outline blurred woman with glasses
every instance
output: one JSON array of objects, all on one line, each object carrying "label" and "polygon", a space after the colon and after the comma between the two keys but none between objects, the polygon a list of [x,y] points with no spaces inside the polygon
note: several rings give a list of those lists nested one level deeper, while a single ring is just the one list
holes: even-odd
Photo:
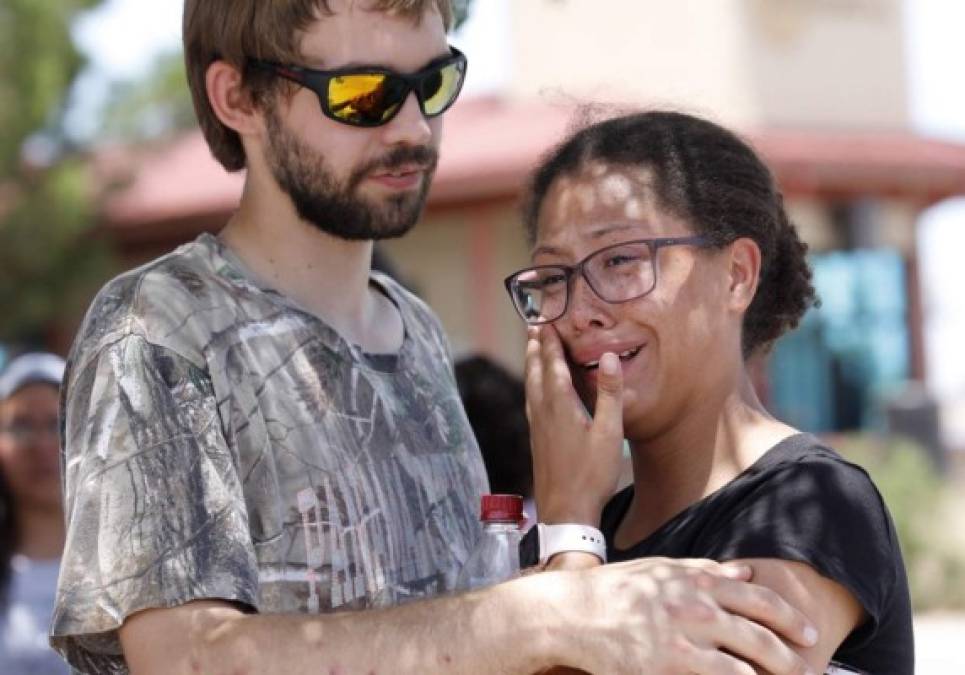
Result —
[{"label": "blurred woman with glasses", "polygon": [[64,540],[64,528],[60,481],[58,427],[58,393],[65,362],[54,354],[32,353],[15,358],[0,374],[0,673],[44,675],[69,672],[65,662],[49,647],[47,635],[53,607],[60,559]]},{"label": "blurred woman with glasses", "polygon": [[[774,418],[761,403],[752,384],[747,363],[762,356],[784,332],[794,328],[815,298],[804,246],[789,219],[771,173],[749,147],[729,131],[707,121],[674,112],[648,112],[611,119],[582,129],[550,154],[534,173],[524,217],[532,249],[532,266],[509,276],[505,285],[528,330],[526,381],[534,460],[534,487],[540,523],[576,523],[600,528],[607,539],[607,561],[657,557],[751,561],[757,582],[772,587],[820,627],[816,646],[797,649],[819,673],[833,660],[876,674],[911,674],[913,659],[910,604],[904,567],[891,517],[867,474],[818,440]],[[678,644],[709,672],[751,672],[715,644]],[[614,495],[624,438],[630,444],[634,484]],[[667,616],[689,615],[697,623],[710,606],[666,606]],[[597,564],[596,557],[569,552],[574,565]]]}]

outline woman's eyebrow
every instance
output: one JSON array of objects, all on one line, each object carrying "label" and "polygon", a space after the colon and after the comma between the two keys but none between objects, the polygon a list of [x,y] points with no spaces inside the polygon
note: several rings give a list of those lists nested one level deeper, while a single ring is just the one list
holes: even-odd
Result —
[{"label": "woman's eyebrow", "polygon": [[616,232],[631,230],[638,228],[641,225],[638,223],[634,224],[626,223],[614,223],[610,224],[604,225],[590,231],[590,237],[594,239],[599,239],[609,234]]},{"label": "woman's eyebrow", "polygon": [[531,257],[535,257],[540,254],[558,255],[562,255],[562,251],[558,248],[551,245],[541,245],[534,248],[531,252]]}]

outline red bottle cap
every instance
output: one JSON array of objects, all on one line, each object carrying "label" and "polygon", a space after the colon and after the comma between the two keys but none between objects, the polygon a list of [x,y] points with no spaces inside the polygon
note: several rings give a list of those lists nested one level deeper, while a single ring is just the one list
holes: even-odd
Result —
[{"label": "red bottle cap", "polygon": [[519,495],[499,494],[486,494],[481,497],[481,521],[486,522],[498,521],[515,522],[523,521],[523,497]]}]

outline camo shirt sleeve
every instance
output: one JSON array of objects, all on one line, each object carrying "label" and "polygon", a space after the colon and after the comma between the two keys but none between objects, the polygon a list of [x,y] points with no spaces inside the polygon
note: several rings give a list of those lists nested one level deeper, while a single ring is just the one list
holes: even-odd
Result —
[{"label": "camo shirt sleeve", "polygon": [[170,607],[201,599],[221,599],[257,610],[257,569],[235,458],[225,441],[212,385],[207,373],[187,359],[136,334],[127,334],[104,346],[83,362],[72,363],[62,399],[63,449],[67,535],[50,641],[78,671],[90,673],[126,673],[117,631],[127,617],[142,609]]}]

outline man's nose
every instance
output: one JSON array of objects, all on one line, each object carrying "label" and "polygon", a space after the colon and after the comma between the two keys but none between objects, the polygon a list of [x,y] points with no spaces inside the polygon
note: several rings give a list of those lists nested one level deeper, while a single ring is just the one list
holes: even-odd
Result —
[{"label": "man's nose", "polygon": [[396,115],[385,127],[385,140],[390,145],[404,145],[419,146],[427,144],[432,136],[432,130],[427,119],[422,112],[415,92],[409,92],[402,104],[402,107]]}]

